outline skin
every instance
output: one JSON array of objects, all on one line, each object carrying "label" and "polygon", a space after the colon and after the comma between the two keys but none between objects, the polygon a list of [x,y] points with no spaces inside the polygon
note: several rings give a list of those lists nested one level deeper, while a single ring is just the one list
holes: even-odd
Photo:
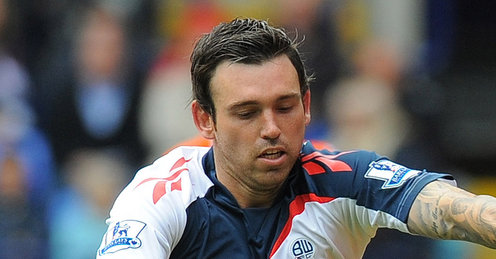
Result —
[{"label": "skin", "polygon": [[434,181],[424,187],[416,199],[409,214],[408,224],[409,230],[413,233],[433,238],[444,239],[466,240],[487,246],[487,247],[496,248],[496,198],[485,195],[476,195],[441,181]]},{"label": "skin", "polygon": [[236,199],[240,207],[270,207],[281,186],[289,174],[292,167],[298,157],[304,138],[305,128],[310,121],[310,94],[309,90],[302,98],[297,72],[287,56],[281,55],[261,64],[247,64],[224,62],[217,67],[211,82],[212,99],[216,110],[215,124],[212,117],[200,108],[196,102],[192,103],[193,118],[202,136],[213,141],[213,146],[217,175],[220,182],[226,186]]},{"label": "skin", "polygon": [[[306,125],[310,122],[310,91],[301,97],[297,74],[287,56],[280,56],[259,65],[252,65],[224,62],[218,66],[211,82],[212,97],[216,111],[216,121],[194,101],[192,107],[194,121],[202,136],[213,141],[217,177],[233,195],[241,208],[254,207],[270,207],[298,156],[303,142]],[[424,187],[414,202],[410,211],[408,221],[409,230],[413,233],[433,238],[466,240],[496,249],[496,198],[482,195],[478,196],[441,181],[434,181]]]}]

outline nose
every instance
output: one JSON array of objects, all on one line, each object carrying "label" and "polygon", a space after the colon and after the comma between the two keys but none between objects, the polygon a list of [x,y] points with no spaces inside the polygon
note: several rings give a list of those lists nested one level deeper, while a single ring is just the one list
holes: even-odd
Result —
[{"label": "nose", "polygon": [[263,123],[261,131],[261,137],[265,139],[276,139],[280,136],[281,132],[280,128],[279,127],[275,116],[273,112],[265,112],[263,118]]}]

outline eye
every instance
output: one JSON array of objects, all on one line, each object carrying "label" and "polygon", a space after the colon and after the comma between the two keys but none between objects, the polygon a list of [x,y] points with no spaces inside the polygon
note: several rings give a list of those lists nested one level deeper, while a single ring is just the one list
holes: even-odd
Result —
[{"label": "eye", "polygon": [[277,108],[278,111],[282,113],[286,113],[290,112],[293,108],[295,106],[291,105],[285,105],[283,106],[279,106],[281,107]]},{"label": "eye", "polygon": [[255,111],[240,111],[236,113],[236,116],[239,118],[244,120],[252,118],[256,113]]}]

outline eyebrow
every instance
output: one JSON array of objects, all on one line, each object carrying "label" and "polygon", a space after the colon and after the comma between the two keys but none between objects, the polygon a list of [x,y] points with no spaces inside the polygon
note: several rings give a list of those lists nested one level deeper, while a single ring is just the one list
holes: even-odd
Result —
[{"label": "eyebrow", "polygon": [[[246,106],[255,105],[256,105],[260,102],[253,100],[249,100],[247,101],[243,101],[237,102],[229,106],[231,107],[227,108],[230,110],[235,110]],[[277,98],[277,102],[286,100],[300,98],[300,93],[292,93],[290,94],[284,95]]]}]

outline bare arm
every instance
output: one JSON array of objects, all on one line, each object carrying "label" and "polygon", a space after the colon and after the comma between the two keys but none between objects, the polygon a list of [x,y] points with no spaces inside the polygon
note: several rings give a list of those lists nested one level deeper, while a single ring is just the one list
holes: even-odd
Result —
[{"label": "bare arm", "polygon": [[496,198],[485,195],[476,195],[441,181],[435,181],[425,186],[416,198],[409,214],[408,223],[408,228],[412,233],[434,238],[464,240],[480,244],[492,248],[496,248]]}]

